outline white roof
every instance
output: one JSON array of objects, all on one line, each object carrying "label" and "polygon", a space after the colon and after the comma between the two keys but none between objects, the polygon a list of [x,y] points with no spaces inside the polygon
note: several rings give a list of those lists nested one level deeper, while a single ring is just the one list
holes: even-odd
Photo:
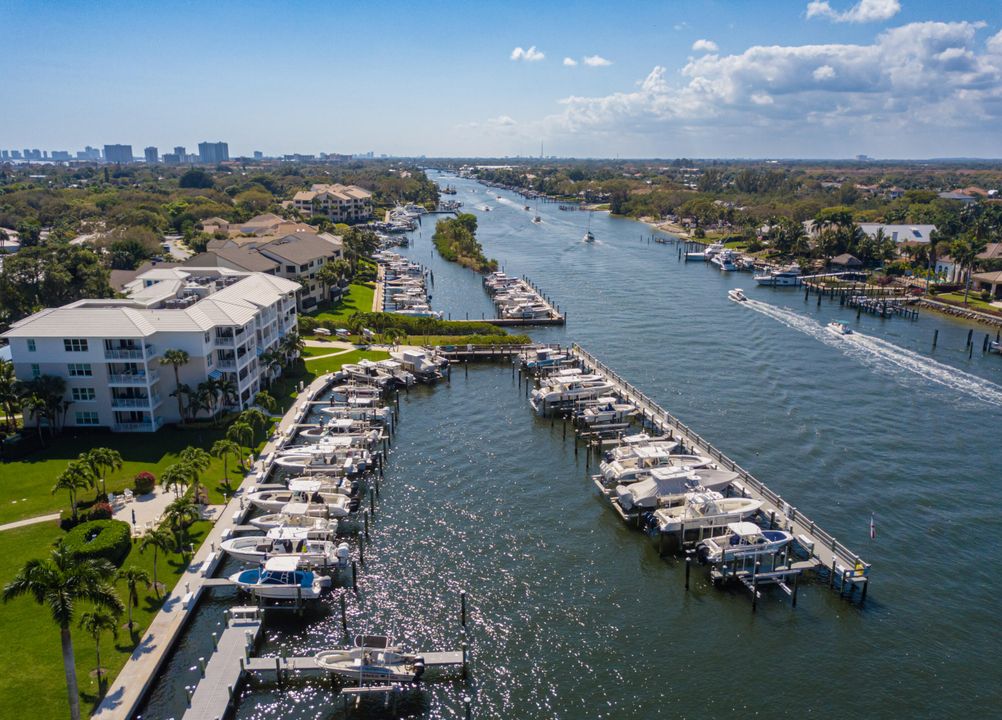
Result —
[{"label": "white roof", "polygon": [[[151,269],[127,287],[130,295],[129,299],[110,299],[82,300],[57,308],[48,308],[14,323],[4,336],[14,337],[147,337],[159,332],[205,331],[219,325],[246,325],[260,309],[274,304],[281,298],[299,288],[299,283],[266,274],[238,272],[217,268]],[[150,307],[176,297],[185,286],[189,277],[201,274],[200,270],[215,277],[234,276],[242,279],[212,293],[207,297],[183,309],[158,308]],[[159,279],[153,285],[145,286],[143,279]]]},{"label": "white roof", "polygon": [[751,522],[738,522],[728,524],[728,528],[733,534],[745,537],[761,534],[762,530],[759,526]]},{"label": "white roof", "polygon": [[273,572],[292,572],[298,570],[299,558],[296,556],[287,556],[279,556],[268,559],[265,563],[265,570]]},{"label": "white roof", "polygon": [[294,492],[302,492],[311,493],[318,492],[322,486],[322,482],[320,481],[309,479],[294,479],[289,482],[289,489]]},{"label": "white roof", "polygon": [[283,506],[281,512],[283,515],[292,516],[305,516],[309,510],[309,504],[301,502],[290,502]]}]

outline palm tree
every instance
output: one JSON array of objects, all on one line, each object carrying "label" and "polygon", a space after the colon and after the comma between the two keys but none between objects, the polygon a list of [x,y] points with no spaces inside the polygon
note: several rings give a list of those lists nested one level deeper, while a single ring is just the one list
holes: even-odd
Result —
[{"label": "palm tree", "polygon": [[104,559],[81,559],[64,547],[60,546],[51,551],[50,558],[29,560],[3,590],[2,599],[4,603],[21,596],[30,595],[37,604],[49,607],[53,621],[60,627],[63,663],[69,698],[71,720],[80,720],[79,694],[71,633],[75,604],[81,601],[88,602],[98,608],[121,612],[123,605],[110,582],[115,572],[114,566]]},{"label": "palm tree", "polygon": [[5,244],[9,239],[9,235],[7,231],[1,228],[0,229],[0,255],[5,251]]},{"label": "palm tree", "polygon": [[275,370],[281,368],[285,359],[282,353],[277,350],[269,350],[262,353],[258,360],[259,364],[264,368],[266,372],[265,376],[266,384],[270,386],[272,380],[272,376]]},{"label": "palm tree", "polygon": [[44,415],[46,406],[44,398],[34,393],[30,393],[22,396],[20,403],[21,411],[23,417],[31,416],[34,418],[37,432],[39,437],[39,441],[44,444],[41,422]]},{"label": "palm tree", "polygon": [[235,382],[228,377],[224,377],[217,382],[216,389],[220,399],[220,410],[224,407],[232,405],[236,403],[238,399],[238,388]]},{"label": "palm tree", "polygon": [[146,532],[140,541],[139,547],[140,553],[144,552],[147,548],[152,547],[154,552],[153,565],[153,587],[158,599],[160,596],[160,586],[157,580],[157,561],[158,551],[161,550],[168,554],[172,544],[172,535],[162,526],[158,526]]},{"label": "palm tree", "polygon": [[175,539],[177,551],[182,554],[186,554],[186,531],[191,524],[201,518],[201,512],[190,497],[185,495],[171,502],[164,511],[163,517]]},{"label": "palm tree", "polygon": [[340,277],[333,261],[326,261],[319,269],[316,274],[316,279],[321,283],[323,292],[322,293],[323,298],[326,302],[330,300],[329,288],[338,282]]},{"label": "palm tree", "polygon": [[254,404],[273,414],[277,411],[278,407],[277,400],[268,392],[263,390],[255,394],[254,399]]},{"label": "palm tree", "polygon": [[239,461],[241,454],[241,448],[239,444],[229,439],[221,439],[214,442],[210,452],[213,456],[222,460],[224,464],[224,483],[228,491],[230,491],[230,479],[228,473],[228,461],[231,456]]},{"label": "palm tree", "polygon": [[248,449],[253,445],[254,437],[254,430],[251,425],[244,421],[239,420],[230,425],[226,432],[226,439],[234,442],[240,447],[247,447]]},{"label": "palm tree", "polygon": [[80,454],[79,459],[87,464],[95,477],[100,479],[102,493],[107,497],[106,484],[106,476],[109,470],[121,470],[123,463],[122,457],[119,451],[104,447],[99,447]]},{"label": "palm tree", "polygon": [[203,449],[190,446],[181,451],[179,458],[182,465],[187,471],[191,480],[196,498],[197,499],[199,495],[199,482],[200,474],[209,468],[211,464],[211,456]]},{"label": "palm tree", "polygon": [[117,616],[103,610],[98,610],[84,612],[81,616],[79,623],[79,627],[90,635],[95,642],[97,666],[96,670],[98,685],[100,689],[102,672],[100,654],[100,636],[106,630],[110,630],[117,640]]},{"label": "palm tree", "polygon": [[140,584],[144,584],[148,590],[151,585],[151,580],[150,575],[145,569],[133,566],[119,570],[116,575],[116,579],[125,581],[127,586],[128,628],[131,635],[133,628],[133,607],[139,604],[138,588]]},{"label": "palm tree", "polygon": [[189,472],[182,463],[176,463],[167,467],[161,474],[160,481],[165,490],[169,490],[173,488],[176,499],[181,496],[180,488],[185,487],[190,480],[190,476]]},{"label": "palm tree", "polygon": [[163,355],[163,362],[172,366],[175,378],[175,393],[177,397],[179,416],[183,425],[185,420],[184,411],[180,389],[181,385],[179,377],[179,368],[189,363],[189,355],[186,351],[178,349],[167,349]]},{"label": "palm tree", "polygon": [[194,393],[193,401],[194,413],[193,417],[197,418],[198,412],[204,410],[211,416],[214,407],[216,403],[216,393],[214,381],[210,380],[205,382],[199,383]]},{"label": "palm tree", "polygon": [[0,360],[0,408],[3,412],[7,424],[13,431],[15,428],[15,416],[18,405],[17,382],[13,362],[8,360]]},{"label": "palm tree", "polygon": [[77,493],[83,490],[94,487],[96,483],[95,478],[87,464],[80,460],[73,460],[68,463],[66,468],[57,476],[56,481],[51,491],[53,494],[64,489],[69,494],[73,521],[76,522],[78,516],[77,511]]},{"label": "palm tree", "polygon": [[966,280],[964,298],[964,304],[968,304],[968,298],[972,280],[973,269],[979,255],[986,247],[986,240],[978,237],[978,233],[973,232],[967,236],[956,239],[951,245],[950,256],[961,266],[961,270],[966,272]]}]

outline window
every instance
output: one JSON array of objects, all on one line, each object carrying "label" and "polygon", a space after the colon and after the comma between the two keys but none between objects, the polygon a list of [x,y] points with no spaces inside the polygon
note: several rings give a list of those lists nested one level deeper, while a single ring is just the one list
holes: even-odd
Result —
[{"label": "window", "polygon": [[89,377],[93,374],[90,364],[69,364],[68,367],[70,377]]},{"label": "window", "polygon": [[86,339],[64,339],[64,347],[66,352],[86,352],[88,349],[88,343]]},{"label": "window", "polygon": [[27,348],[29,352],[35,352],[36,350],[36,343],[34,339],[28,339],[27,342]]},{"label": "window", "polygon": [[39,364],[32,364],[31,367],[32,377],[37,378],[41,376],[40,368]]},{"label": "window", "polygon": [[85,411],[83,412],[76,412],[75,416],[77,425],[99,425],[99,417],[97,412],[93,411]]},{"label": "window", "polygon": [[299,267],[300,272],[304,272],[308,270],[309,266],[308,264],[304,264]]},{"label": "window", "polygon": [[79,388],[72,388],[72,397],[74,401],[81,402],[89,402],[94,401],[96,396],[94,388],[88,387],[83,387]]},{"label": "window", "polygon": [[286,265],[285,269],[287,273],[295,273],[296,271],[296,266],[294,265]]}]

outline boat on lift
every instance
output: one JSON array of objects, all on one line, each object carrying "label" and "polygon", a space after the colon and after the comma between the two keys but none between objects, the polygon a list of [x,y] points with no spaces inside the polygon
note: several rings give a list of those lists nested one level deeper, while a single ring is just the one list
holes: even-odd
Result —
[{"label": "boat on lift", "polygon": [[297,558],[290,556],[279,556],[267,560],[263,568],[249,569],[235,573],[228,578],[237,586],[248,591],[261,598],[293,600],[309,600],[318,598],[324,589],[330,586],[331,581],[330,577],[316,574],[308,570],[300,569]]},{"label": "boat on lift", "polygon": [[422,656],[402,652],[400,648],[394,645],[392,639],[386,636],[359,635],[354,638],[354,647],[320,652],[314,657],[318,666],[344,679],[361,683],[418,682],[424,673],[425,663]]},{"label": "boat on lift", "polygon": [[762,505],[762,501],[744,497],[724,498],[719,492],[706,492],[694,493],[687,497],[684,503],[673,507],[663,508],[654,511],[648,521],[653,530],[663,533],[671,533],[683,530],[691,530],[715,528],[745,520],[756,513]]},{"label": "boat on lift", "polygon": [[336,544],[330,540],[311,537],[311,531],[306,528],[289,528],[283,527],[270,529],[265,535],[236,537],[223,541],[220,546],[227,554],[236,559],[245,562],[258,564],[274,557],[293,557],[297,559],[299,567],[321,567],[336,566],[343,570],[349,562],[350,552],[347,543]]},{"label": "boat on lift", "polygon": [[752,522],[744,521],[729,524],[727,534],[701,541],[696,547],[699,560],[704,563],[717,563],[774,554],[790,543],[793,538],[791,533],[781,530],[765,530]]}]

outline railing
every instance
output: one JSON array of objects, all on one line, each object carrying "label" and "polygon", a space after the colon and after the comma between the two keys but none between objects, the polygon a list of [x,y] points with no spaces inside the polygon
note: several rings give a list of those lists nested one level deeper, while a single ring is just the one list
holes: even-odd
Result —
[{"label": "railing", "polygon": [[233,347],[235,343],[234,337],[230,336],[215,336],[215,344],[219,346]]},{"label": "railing", "polygon": [[157,382],[160,374],[156,371],[151,371],[147,373],[125,374],[109,374],[108,379],[109,385],[141,385],[143,386]]},{"label": "railing", "polygon": [[[112,397],[111,402],[112,408],[150,408],[150,397],[136,397],[126,398]],[[160,396],[155,396],[158,401]]]},{"label": "railing", "polygon": [[163,427],[165,421],[163,417],[155,416],[152,421],[134,422],[117,422],[113,424],[113,430],[117,432],[153,432]]},{"label": "railing", "polygon": [[155,353],[153,345],[147,345],[141,348],[129,347],[105,348],[104,353],[106,359],[145,359],[153,357]]}]

